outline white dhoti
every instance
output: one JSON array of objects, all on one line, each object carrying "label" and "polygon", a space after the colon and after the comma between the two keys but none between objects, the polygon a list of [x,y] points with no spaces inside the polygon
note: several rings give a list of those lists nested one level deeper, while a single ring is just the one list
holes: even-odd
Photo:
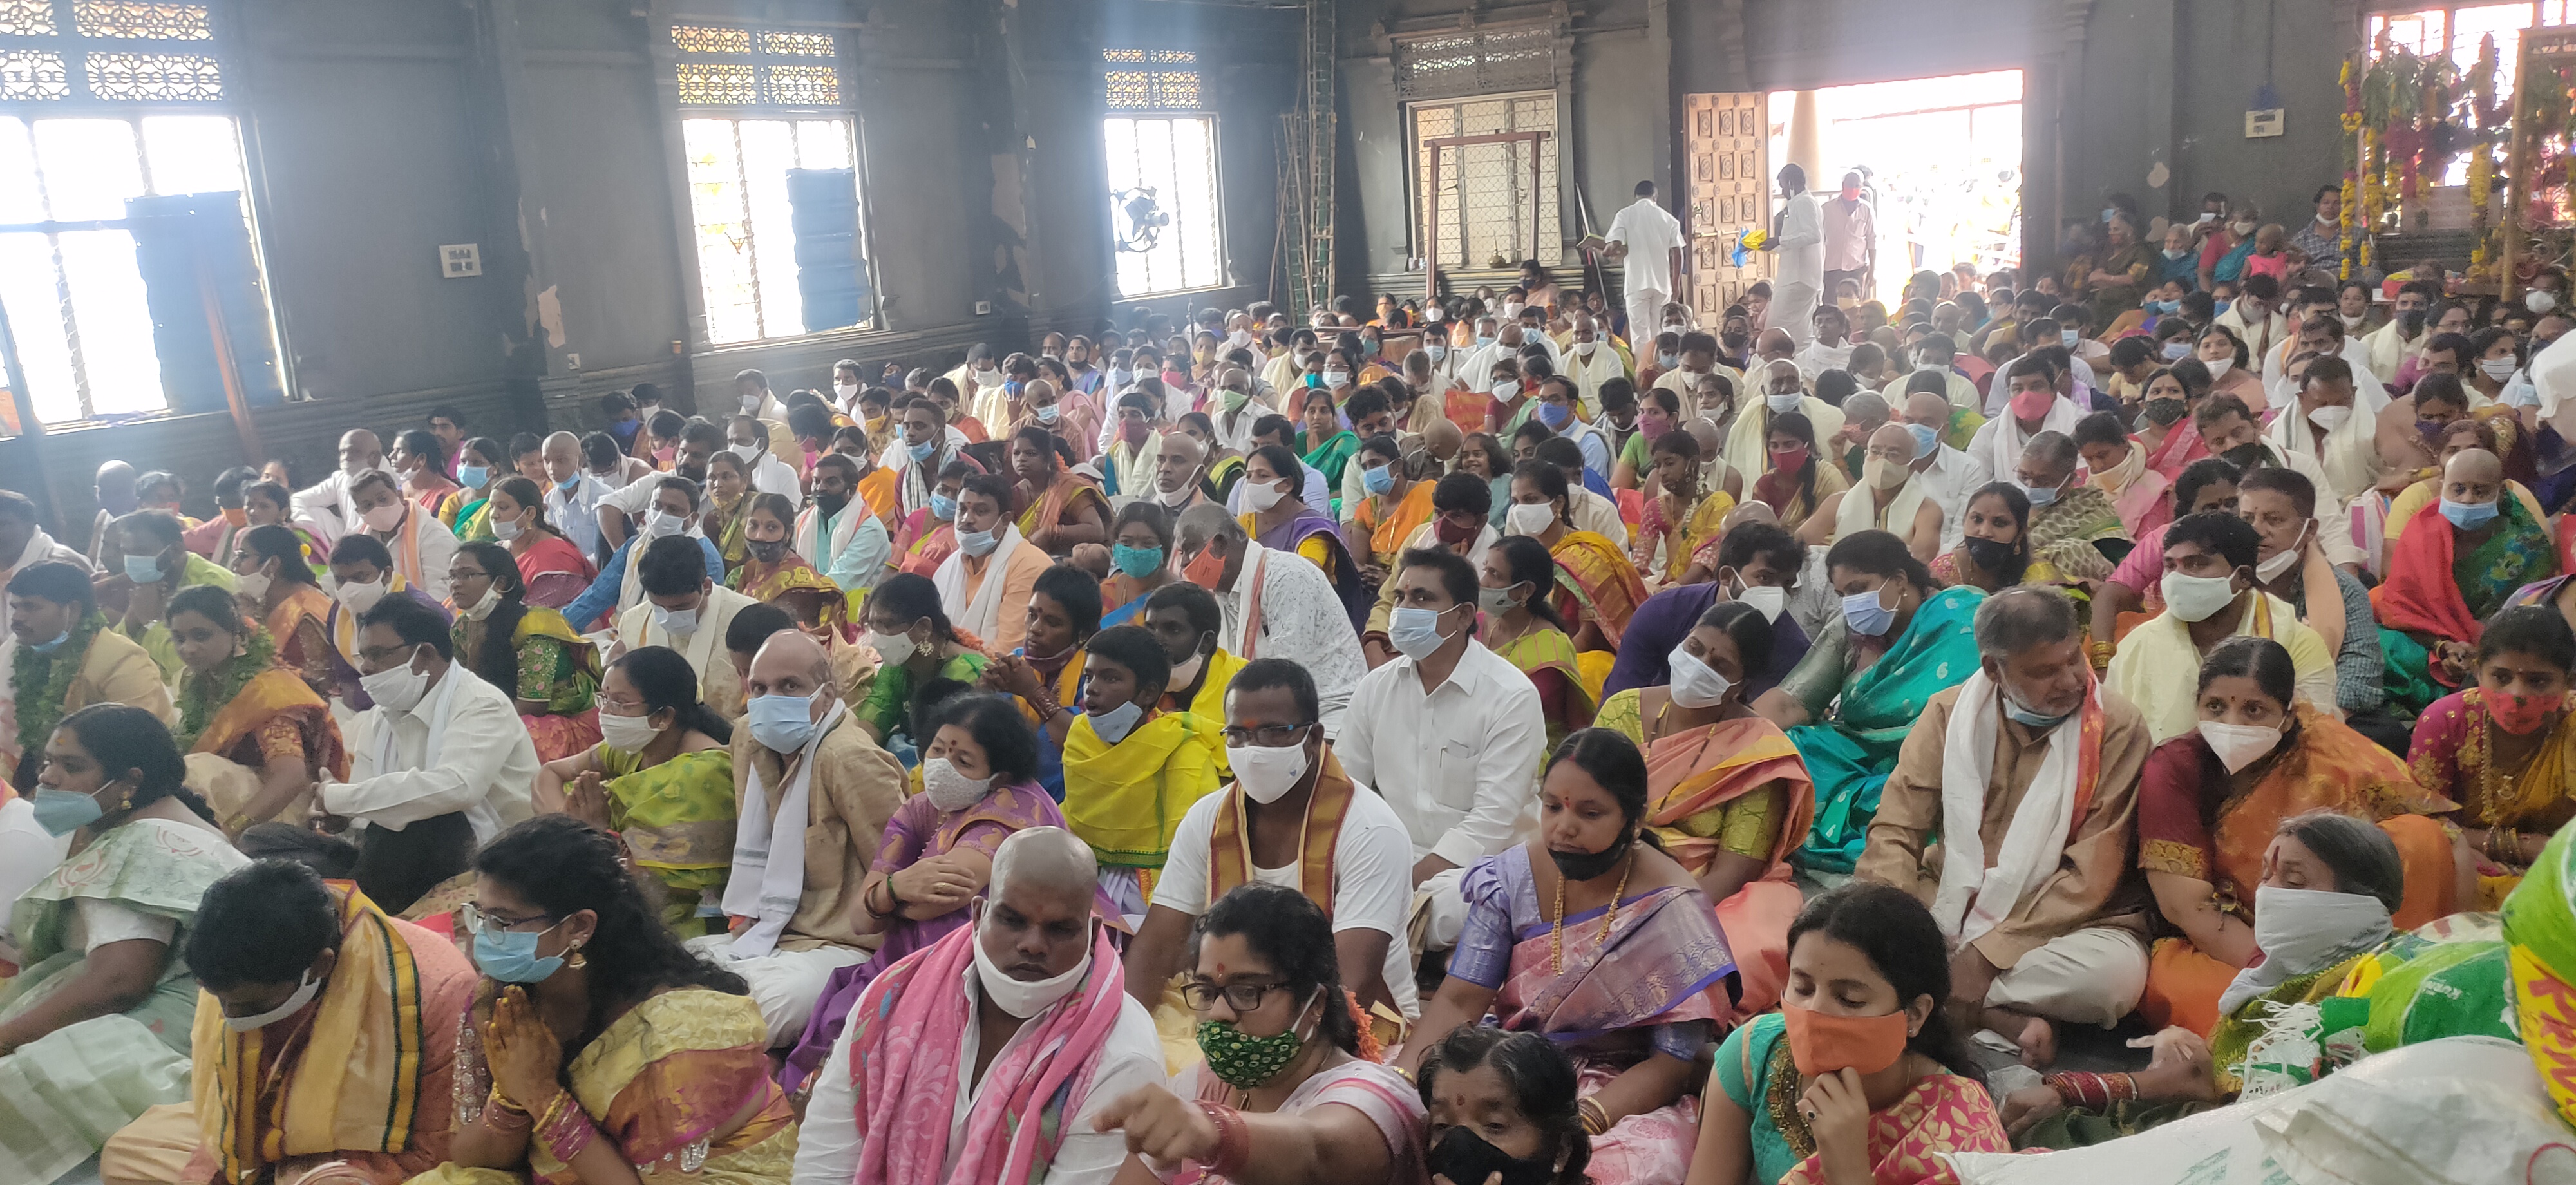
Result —
[{"label": "white dhoti", "polygon": [[2144,942],[2133,931],[2109,927],[2093,927],[2070,932],[2028,953],[1994,979],[1983,1002],[1990,1008],[2005,1008],[2058,1021],[2109,1028],[2134,1009],[2145,987],[2150,958]]},{"label": "white dhoti", "polygon": [[1777,327],[1788,333],[1796,347],[1802,350],[1814,340],[1812,316],[1818,306],[1819,288],[1814,285],[1784,280],[1775,284],[1773,298],[1766,316],[1767,327]]},{"label": "white dhoti", "polygon": [[788,1046],[799,1039],[835,969],[867,961],[871,951],[827,945],[799,951],[775,950],[765,955],[735,958],[730,949],[735,938],[728,933],[689,939],[683,944],[708,962],[742,977],[767,1026],[771,1047]]},{"label": "white dhoti", "polygon": [[1625,295],[1625,307],[1629,328],[1628,339],[1635,354],[1641,358],[1653,358],[1655,333],[1660,330],[1663,306],[1672,300],[1671,293],[1639,287],[1628,290]]}]

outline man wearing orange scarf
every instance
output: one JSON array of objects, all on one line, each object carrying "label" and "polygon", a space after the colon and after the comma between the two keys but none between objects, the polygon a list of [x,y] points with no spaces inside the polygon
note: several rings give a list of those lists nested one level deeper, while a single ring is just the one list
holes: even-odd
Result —
[{"label": "man wearing orange scarf", "polygon": [[203,988],[191,1037],[192,1102],[153,1108],[107,1141],[99,1166],[104,1181],[292,1185],[395,1185],[446,1160],[452,1135],[456,1040],[479,979],[470,962],[444,937],[384,914],[349,882],[327,882],[304,864],[266,859],[235,871],[209,887],[186,939],[186,960]]}]

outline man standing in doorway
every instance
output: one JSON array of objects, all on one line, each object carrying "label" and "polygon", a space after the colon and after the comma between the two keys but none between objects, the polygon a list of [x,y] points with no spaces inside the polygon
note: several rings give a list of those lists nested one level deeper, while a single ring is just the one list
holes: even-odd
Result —
[{"label": "man standing in doorway", "polygon": [[1836,293],[1842,280],[1853,280],[1865,300],[1870,298],[1874,268],[1875,235],[1874,208],[1862,198],[1862,175],[1857,170],[1845,174],[1838,198],[1821,203],[1821,228],[1823,243],[1822,291]]},{"label": "man standing in doorway", "polygon": [[1774,300],[1767,323],[1788,332],[1797,348],[1803,349],[1813,338],[1811,318],[1823,287],[1822,215],[1818,203],[1807,191],[1806,177],[1801,166],[1791,163],[1783,165],[1777,175],[1783,200],[1773,233],[1762,249],[1777,252]]},{"label": "man standing in doorway", "polygon": [[1682,227],[1678,220],[1655,201],[1655,182],[1643,179],[1635,188],[1636,201],[1616,214],[1605,238],[1598,236],[1586,239],[1583,247],[1601,251],[1605,261],[1625,263],[1623,284],[1628,321],[1632,334],[1645,332],[1644,327],[1659,325],[1663,306],[1674,298],[1682,268]]}]

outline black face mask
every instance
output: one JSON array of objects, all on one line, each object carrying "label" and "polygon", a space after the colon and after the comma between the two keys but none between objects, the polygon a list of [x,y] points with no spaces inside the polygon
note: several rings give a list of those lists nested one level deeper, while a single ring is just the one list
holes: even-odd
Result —
[{"label": "black face mask", "polygon": [[787,543],[784,539],[775,541],[746,540],[748,552],[751,558],[764,564],[774,564],[782,559],[787,549]]},{"label": "black face mask", "polygon": [[2248,443],[2226,451],[2221,458],[2236,466],[2241,471],[2246,471],[2271,462],[2270,454],[2260,443]]},{"label": "black face mask", "polygon": [[848,504],[850,499],[848,494],[830,494],[818,492],[813,495],[816,505],[826,517],[838,515]]},{"label": "black face mask", "polygon": [[1749,333],[1744,331],[1728,331],[1722,335],[1722,341],[1731,349],[1740,350],[1749,339]]},{"label": "black face mask", "polygon": [[2002,574],[2014,566],[2018,556],[2018,544],[1978,537],[1966,537],[1963,541],[1967,548],[1969,557],[1981,570],[1994,574]]},{"label": "black face mask", "polygon": [[2425,310],[2410,310],[2399,312],[2398,319],[2403,333],[2408,336],[2413,336],[2421,332],[2428,316]]},{"label": "black face mask", "polygon": [[1616,866],[1627,854],[1635,839],[1633,833],[1623,833],[1620,839],[1601,852],[1571,853],[1550,849],[1549,854],[1563,878],[1576,881],[1588,881],[1604,875]]},{"label": "black face mask", "polygon": [[1463,1126],[1452,1126],[1425,1150],[1425,1163],[1428,1171],[1453,1183],[1472,1182],[1482,1185],[1492,1174],[1500,1174],[1501,1185],[1547,1185],[1555,1175],[1552,1158],[1542,1157],[1523,1159],[1511,1157],[1473,1131]]},{"label": "black face mask", "polygon": [[2177,423],[2187,414],[2188,406],[2185,400],[2174,398],[2160,398],[2147,401],[2144,406],[2144,419],[2159,425],[2169,426]]}]

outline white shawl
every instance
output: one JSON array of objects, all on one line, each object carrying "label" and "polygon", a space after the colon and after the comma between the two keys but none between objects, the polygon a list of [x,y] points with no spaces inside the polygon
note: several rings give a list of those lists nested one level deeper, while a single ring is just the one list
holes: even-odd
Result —
[{"label": "white shawl", "polygon": [[1858,532],[1875,529],[1886,530],[1908,541],[1914,518],[1926,495],[1920,475],[1909,473],[1905,482],[1900,486],[1883,514],[1876,510],[1874,491],[1865,484],[1856,485],[1844,492],[1836,515],[1833,538],[1837,541]]},{"label": "white shawl", "polygon": [[749,766],[745,793],[740,803],[730,872],[722,903],[725,913],[753,918],[753,924],[735,937],[728,951],[735,959],[770,955],[802,899],[810,786],[820,744],[847,710],[837,699],[816,725],[774,809],[756,762]]},{"label": "white shawl", "polygon": [[2300,452],[2316,460],[2327,476],[2331,488],[2321,491],[2320,503],[2344,504],[2370,489],[2379,481],[2380,467],[2375,446],[2376,416],[2362,407],[2357,396],[2350,415],[2333,432],[2321,434],[2300,407],[2294,394],[2266,431],[2265,439],[2279,450]]},{"label": "white shawl", "polygon": [[1981,668],[1964,683],[1945,730],[1942,764],[1942,868],[1931,912],[1954,949],[1976,940],[2005,920],[2026,894],[2038,888],[2059,861],[2075,819],[2083,712],[2096,710],[2100,685],[2092,684],[2078,713],[2050,731],[2047,751],[1989,869],[1980,827],[2001,719],[1997,686]]},{"label": "white shawl", "polygon": [[962,549],[951,553],[936,570],[934,582],[943,605],[951,615],[953,625],[982,638],[993,638],[1000,619],[1004,579],[1008,562],[1023,540],[1014,523],[1005,521],[997,546],[986,558],[986,575],[970,602],[965,595],[965,561],[969,558]]}]

